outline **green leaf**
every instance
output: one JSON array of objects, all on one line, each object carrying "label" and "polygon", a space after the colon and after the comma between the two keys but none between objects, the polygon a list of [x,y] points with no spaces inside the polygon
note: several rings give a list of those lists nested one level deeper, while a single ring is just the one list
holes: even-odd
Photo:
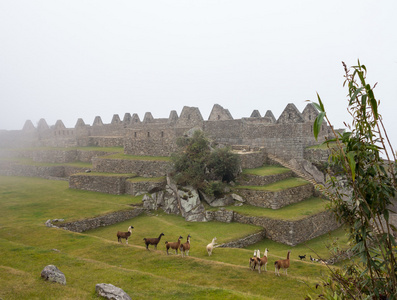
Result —
[{"label": "green leaf", "polygon": [[316,103],[312,102],[312,104],[317,110],[321,112],[321,107]]},{"label": "green leaf", "polygon": [[355,181],[355,177],[356,173],[355,172],[356,166],[355,157],[356,153],[355,151],[351,151],[347,153],[347,157],[349,165],[351,170],[352,180]]},{"label": "green leaf", "polygon": [[318,116],[316,118],[313,125],[313,130],[314,136],[316,140],[318,139],[318,135],[321,129],[321,128],[325,114],[325,112],[320,112]]},{"label": "green leaf", "polygon": [[363,87],[359,87],[361,88],[356,89],[353,94],[352,96],[351,94],[350,105],[351,105],[356,98],[359,93],[365,88]]},{"label": "green leaf", "polygon": [[324,106],[318,93],[317,92],[317,97],[319,102],[320,108],[320,112],[325,112]]}]

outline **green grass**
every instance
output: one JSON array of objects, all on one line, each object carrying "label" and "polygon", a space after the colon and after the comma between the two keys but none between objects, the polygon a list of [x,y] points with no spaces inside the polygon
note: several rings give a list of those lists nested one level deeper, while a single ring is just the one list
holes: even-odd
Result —
[{"label": "green grass", "polygon": [[261,176],[265,176],[281,174],[291,171],[287,168],[278,166],[268,165],[266,165],[264,166],[252,169],[244,169],[242,173],[243,174],[249,174]]},{"label": "green grass", "polygon": [[163,176],[161,177],[136,177],[128,179],[127,181],[132,182],[161,182],[166,180],[167,179]]},{"label": "green grass", "polygon": [[137,175],[133,173],[118,173],[100,172],[91,172],[87,173],[77,173],[72,175],[76,175],[93,176],[114,177],[118,177],[122,176],[127,177],[136,177]]},{"label": "green grass", "polygon": [[[153,212],[112,226],[102,227],[83,233],[75,233],[61,229],[44,227],[47,219],[62,218],[69,221],[92,217],[119,210],[129,209],[131,204],[141,202],[141,197],[134,197],[126,195],[113,195],[69,189],[68,182],[35,178],[0,176],[0,299],[100,299],[95,294],[95,284],[103,282],[110,283],[120,287],[135,299],[177,299],[181,298],[200,299],[291,299],[291,295],[297,299],[302,299],[310,290],[306,283],[313,287],[326,270],[325,266],[299,261],[295,256],[305,249],[302,245],[291,247],[266,240],[247,249],[215,248],[211,258],[206,254],[205,247],[215,235],[220,243],[230,241],[257,232],[262,229],[255,226],[233,223],[228,224],[216,222],[198,223],[186,222],[182,217],[158,212]],[[166,255],[164,241],[175,241],[180,234],[186,239],[187,234],[192,235],[190,257],[183,258],[179,255]],[[261,274],[248,270],[248,259],[257,247],[270,249],[268,271]],[[54,264],[66,275],[67,285],[63,286],[43,281],[40,277],[41,270],[48,264]],[[275,277],[271,267],[275,260],[286,256],[286,250],[292,248],[292,255],[288,276]],[[165,234],[156,251],[144,249],[143,237],[157,237],[161,231]],[[125,231],[130,224],[134,226],[129,245],[117,243],[116,231]],[[315,252],[323,253],[325,237],[320,240],[314,240],[307,243]],[[304,250],[306,254],[315,254],[310,250]],[[288,289],[274,288],[288,285]]]},{"label": "green grass", "polygon": [[113,159],[131,160],[135,160],[154,161],[171,161],[171,159],[170,157],[160,156],[145,156],[129,155],[122,153],[117,153],[115,154],[107,155],[106,158]]},{"label": "green grass", "polygon": [[273,219],[291,220],[299,220],[303,218],[307,217],[311,215],[317,214],[326,210],[326,206],[330,201],[320,198],[313,197],[305,200],[298,203],[292,204],[276,210],[268,208],[257,207],[245,204],[241,206],[236,206],[226,207],[227,210],[232,210],[244,215],[252,216],[265,217]]},{"label": "green grass", "polygon": [[292,177],[287,179],[279,181],[275,183],[270,184],[261,186],[246,186],[238,185],[234,187],[237,189],[248,189],[253,190],[268,191],[273,192],[280,191],[286,189],[300,186],[308,184],[309,183],[305,180],[301,178],[296,177]]},{"label": "green grass", "polygon": [[92,167],[92,163],[90,163],[78,161],[66,163],[57,163],[37,162],[32,160],[34,159],[28,158],[0,158],[0,160],[5,161],[9,161],[23,165],[40,166],[44,167],[61,166],[66,166],[82,168],[90,168]]}]

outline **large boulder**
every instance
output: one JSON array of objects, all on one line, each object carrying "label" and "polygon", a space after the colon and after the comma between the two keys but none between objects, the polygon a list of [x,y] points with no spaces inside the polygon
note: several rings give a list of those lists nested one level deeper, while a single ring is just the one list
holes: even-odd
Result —
[{"label": "large boulder", "polygon": [[208,221],[206,219],[205,209],[196,190],[190,187],[187,187],[182,189],[178,189],[176,185],[167,185],[166,190],[156,193],[149,195],[145,195],[142,200],[143,202],[143,206],[145,209],[156,210],[160,208],[165,212],[169,214],[181,214],[187,221],[202,222]]},{"label": "large boulder", "polygon": [[48,265],[42,270],[41,275],[41,277],[48,281],[55,282],[61,284],[66,285],[66,278],[65,276],[56,266],[52,265]]},{"label": "large boulder", "polygon": [[108,299],[117,300],[132,300],[130,296],[121,289],[111,284],[99,283],[101,284],[96,284],[96,293],[100,296],[104,297]]}]

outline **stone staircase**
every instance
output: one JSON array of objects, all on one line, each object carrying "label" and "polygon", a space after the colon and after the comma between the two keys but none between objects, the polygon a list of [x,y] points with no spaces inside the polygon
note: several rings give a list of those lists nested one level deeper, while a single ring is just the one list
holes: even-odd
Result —
[{"label": "stone staircase", "polygon": [[319,191],[328,198],[330,199],[333,197],[332,195],[323,184],[316,181],[313,177],[306,173],[298,169],[294,166],[293,166],[288,162],[272,154],[267,154],[268,158],[274,162],[275,162],[289,169],[293,172],[298,176],[304,179],[309,182]]}]

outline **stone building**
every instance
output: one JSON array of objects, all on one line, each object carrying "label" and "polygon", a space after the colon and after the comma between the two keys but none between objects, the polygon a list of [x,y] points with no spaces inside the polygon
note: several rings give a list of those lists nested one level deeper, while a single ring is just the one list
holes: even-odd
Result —
[{"label": "stone building", "polygon": [[122,121],[118,115],[114,115],[110,124],[104,124],[100,116],[96,116],[92,125],[86,124],[82,119],[78,119],[74,128],[66,128],[62,121],[58,120],[55,125],[49,127],[45,120],[41,118],[36,128],[30,120],[27,120],[22,130],[8,131],[0,131],[0,147],[7,148],[44,146],[57,147],[90,146],[99,146],[104,147],[123,146],[126,154],[136,155],[167,156],[176,150],[176,140],[194,128],[198,128],[204,131],[207,136],[219,144],[228,145],[243,145],[253,147],[264,147],[266,152],[285,159],[300,159],[304,157],[304,150],[309,146],[317,144],[329,135],[329,127],[324,124],[319,135],[319,142],[313,138],[313,125],[318,112],[312,104],[308,104],[301,113],[294,104],[288,104],[277,120],[269,110],[262,118],[258,110],[254,110],[250,117],[234,119],[228,110],[215,103],[208,119],[204,120],[199,109],[195,107],[184,106],[179,116],[176,111],[171,111],[168,118],[154,118],[150,112],[145,113],[142,122],[137,114],[126,113]]}]

